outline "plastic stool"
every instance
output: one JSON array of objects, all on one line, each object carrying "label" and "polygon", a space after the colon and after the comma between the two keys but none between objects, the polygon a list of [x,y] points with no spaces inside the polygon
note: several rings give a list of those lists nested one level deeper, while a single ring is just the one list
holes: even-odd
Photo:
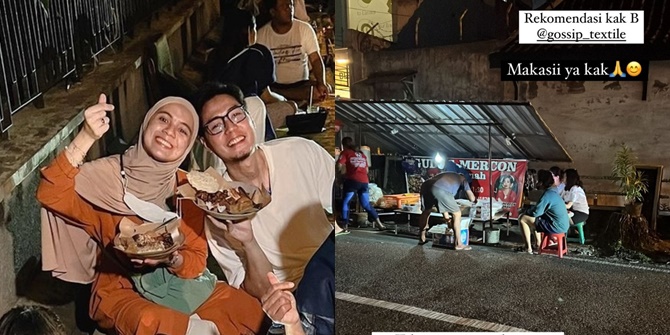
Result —
[{"label": "plastic stool", "polygon": [[[564,233],[552,234],[554,233],[541,233],[542,242],[540,247],[539,254],[545,253],[554,254],[558,255],[559,258],[563,258],[563,255],[567,254],[567,243],[566,234]],[[555,239],[557,242],[556,249],[551,248],[551,249],[547,248],[549,244],[549,241]]]},{"label": "plastic stool", "polygon": [[585,223],[586,222],[580,222],[573,225],[577,228],[579,235],[580,244],[583,245],[585,244],[585,237],[583,227]]}]

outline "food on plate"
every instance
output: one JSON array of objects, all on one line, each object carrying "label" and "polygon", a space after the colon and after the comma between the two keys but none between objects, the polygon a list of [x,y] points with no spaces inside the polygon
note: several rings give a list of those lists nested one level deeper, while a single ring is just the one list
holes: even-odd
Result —
[{"label": "food on plate", "polygon": [[271,201],[269,192],[264,189],[261,190],[252,185],[237,182],[227,181],[217,172],[210,167],[206,172],[192,171],[187,174],[188,183],[179,187],[178,191],[184,198],[191,199],[201,208],[209,212],[209,214],[218,217],[248,215],[252,215],[265,206]]},{"label": "food on plate", "polygon": [[131,237],[120,237],[121,246],[127,253],[139,254],[164,251],[172,248],[175,244],[171,234],[168,232],[151,232],[147,233],[136,234]]},{"label": "food on plate", "polygon": [[198,191],[210,193],[214,193],[220,190],[219,183],[215,177],[205,172],[194,171],[190,171],[187,175],[187,179],[190,185]]},{"label": "food on plate", "polygon": [[228,211],[228,213],[235,214],[246,213],[257,207],[257,206],[245,190],[241,187],[237,187],[214,192],[209,192],[198,190],[196,193],[196,198],[206,203],[207,208],[211,210],[216,208],[218,212]]}]

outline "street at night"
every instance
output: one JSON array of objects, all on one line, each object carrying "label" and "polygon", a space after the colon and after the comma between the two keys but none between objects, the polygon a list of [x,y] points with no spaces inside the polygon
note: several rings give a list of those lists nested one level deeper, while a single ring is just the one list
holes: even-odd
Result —
[{"label": "street at night", "polygon": [[561,259],[553,255],[532,255],[514,252],[511,247],[475,245],[470,252],[431,247],[432,242],[420,247],[415,238],[365,230],[352,230],[351,234],[337,237],[336,270],[337,308],[336,313],[338,333],[351,335],[398,331],[408,332],[559,331],[567,335],[590,334],[665,334],[670,320],[666,307],[670,299],[670,267],[606,262],[598,258],[571,255]]}]

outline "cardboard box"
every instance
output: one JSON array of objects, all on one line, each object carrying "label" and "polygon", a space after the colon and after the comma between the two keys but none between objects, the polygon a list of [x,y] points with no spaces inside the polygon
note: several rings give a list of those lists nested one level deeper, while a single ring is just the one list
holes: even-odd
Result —
[{"label": "cardboard box", "polygon": [[[447,224],[440,224],[432,227],[428,232],[432,234],[433,246],[438,246],[450,248],[455,248],[455,235],[453,234],[447,235],[446,233],[448,228]],[[462,218],[461,223],[460,237],[463,245],[469,245],[469,232],[470,218]]]}]

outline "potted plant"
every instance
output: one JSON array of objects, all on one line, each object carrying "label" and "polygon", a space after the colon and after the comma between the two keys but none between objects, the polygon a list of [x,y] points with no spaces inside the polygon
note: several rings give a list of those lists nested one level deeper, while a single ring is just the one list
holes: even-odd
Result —
[{"label": "potted plant", "polygon": [[638,217],[641,215],[643,195],[648,190],[647,180],[641,172],[636,170],[636,166],[637,160],[630,148],[624,144],[616,153],[612,169],[612,174],[625,197],[626,213]]}]

